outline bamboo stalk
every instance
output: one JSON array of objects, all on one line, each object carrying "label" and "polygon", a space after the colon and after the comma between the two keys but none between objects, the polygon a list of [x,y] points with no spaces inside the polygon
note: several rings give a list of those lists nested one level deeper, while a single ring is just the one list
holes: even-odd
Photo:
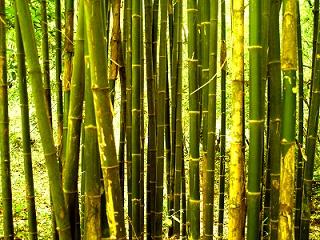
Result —
[{"label": "bamboo stalk", "polygon": [[113,118],[112,113],[112,107],[108,83],[105,79],[107,79],[107,61],[105,51],[104,36],[102,26],[102,21],[101,2],[86,0],[85,3],[85,10],[87,33],[88,38],[90,62],[91,78],[92,82],[91,87],[93,94],[96,118],[101,166],[103,174],[105,192],[106,194],[106,208],[110,233],[110,237],[120,239],[126,239],[126,234],[124,222],[123,205],[119,174],[119,165],[117,159],[114,137],[113,126],[112,122]]},{"label": "bamboo stalk", "polygon": [[70,90],[72,74],[73,60],[72,62],[73,56],[73,43],[74,33],[73,35],[74,27],[74,0],[67,0],[65,3],[65,15],[66,19],[65,22],[65,26],[64,55],[64,62],[63,85],[63,127],[62,150],[62,158],[61,156],[62,164],[62,169],[64,169],[65,158],[66,154],[67,137],[68,127],[68,119],[70,99]]},{"label": "bamboo stalk", "polygon": [[248,191],[247,195],[248,205],[248,221],[247,238],[251,240],[260,238],[260,228],[261,222],[260,218],[261,184],[261,180],[263,148],[263,120],[261,103],[262,97],[262,86],[261,81],[262,75],[261,68],[262,64],[261,59],[262,55],[261,34],[261,5],[259,1],[258,2],[250,1],[249,16],[249,59],[250,71],[249,75],[250,79],[250,106],[249,104],[250,112],[250,119],[249,123],[250,127],[250,147],[249,152],[248,175]]},{"label": "bamboo stalk", "polygon": [[140,87],[141,85],[141,62],[140,41],[141,21],[141,10],[140,1],[134,0],[132,2],[132,219],[133,235],[133,239],[139,239],[141,234],[140,217],[141,188],[140,183],[141,156],[141,152],[140,125],[140,119],[141,103],[140,105],[141,91]]},{"label": "bamboo stalk", "polygon": [[58,164],[56,160],[56,152],[53,139],[52,130],[48,114],[48,110],[44,104],[45,100],[40,66],[38,58],[37,49],[35,42],[34,31],[27,1],[16,1],[20,26],[26,54],[26,60],[29,68],[32,90],[36,111],[36,115],[38,122],[39,130],[48,171],[51,192],[54,210],[55,209],[60,211],[55,211],[55,215],[60,239],[71,239],[71,234],[67,212],[64,203],[63,190],[62,192],[60,173]]},{"label": "bamboo stalk", "polygon": [[303,116],[304,118],[303,109],[303,99],[304,101],[303,84],[304,79],[303,76],[303,62],[302,39],[301,29],[300,16],[300,5],[298,0],[297,2],[297,35],[298,57],[298,72],[299,92],[298,115],[298,140],[299,148],[297,159],[297,163],[296,186],[295,209],[295,239],[300,239],[300,230],[301,216],[302,194],[302,186],[303,178],[302,180],[303,170],[303,156],[301,150],[303,143],[304,134],[303,123]]},{"label": "bamboo stalk", "polygon": [[154,185],[151,180],[156,173],[155,168],[150,167],[156,158],[156,139],[155,106],[155,82],[153,76],[153,71],[152,40],[152,25],[148,23],[152,22],[152,0],[146,0],[145,3],[145,29],[146,63],[146,72],[147,88],[148,110],[148,134],[147,167],[147,209],[146,222],[147,226],[146,233],[147,239],[150,239],[153,234],[154,218],[152,218],[152,213],[154,216],[155,202],[155,190]]},{"label": "bamboo stalk", "polygon": [[[206,182],[205,183],[204,207],[205,239],[213,239],[214,234],[213,231],[213,227],[214,223],[213,219],[214,213],[214,187],[215,175],[216,135],[216,103],[217,73],[217,59],[218,51],[217,47],[218,39],[218,1],[212,1],[207,3],[207,7],[209,10],[210,20],[209,31],[204,29],[205,33],[209,34],[209,46],[208,52],[209,62],[203,60],[203,73],[202,75],[204,79],[205,70],[209,67],[208,78],[207,80],[210,81],[208,87],[208,104],[207,109],[208,113],[207,142],[207,158],[203,159],[208,162],[205,163],[206,168],[205,177]],[[204,51],[202,57],[205,58],[205,53]],[[202,92],[205,94],[205,91]],[[205,137],[204,142],[205,144]]]},{"label": "bamboo stalk", "polygon": [[[164,177],[164,167],[165,151],[165,112],[162,107],[157,108],[157,144],[156,173],[156,193],[155,216],[155,226],[154,239],[162,239],[162,228],[163,206],[163,199]],[[167,52],[166,48],[167,46],[166,42],[167,24],[167,12],[168,0],[160,0],[161,17],[160,34],[159,62],[159,82],[157,90],[157,102],[158,106],[165,106],[166,89],[167,71],[166,73],[167,65]]]},{"label": "bamboo stalk", "polygon": [[281,123],[281,73],[280,50],[279,16],[280,4],[278,1],[272,0],[270,6],[269,51],[269,61],[268,65],[269,77],[268,87],[269,95],[269,139],[268,144],[269,142],[268,162],[270,163],[270,180],[271,184],[270,189],[270,230],[269,234],[271,239],[278,239],[279,208],[279,195],[280,173],[280,167],[281,149],[280,145]]},{"label": "bamboo stalk", "polygon": [[62,173],[61,153],[62,147],[63,125],[63,108],[62,85],[61,75],[62,71],[62,44],[61,21],[61,4],[60,0],[55,0],[55,29],[56,27],[55,35],[56,49],[55,47],[56,63],[55,69],[56,71],[56,78],[55,83],[57,90],[56,100],[57,104],[56,115],[57,113],[57,139],[58,139],[57,143],[58,163],[59,161],[60,172]]},{"label": "bamboo stalk", "polygon": [[244,157],[242,148],[243,144],[244,118],[243,114],[244,90],[243,82],[244,68],[244,20],[244,4],[243,0],[233,1],[232,10],[232,32],[233,30],[232,39],[232,72],[233,70],[232,79],[232,112],[231,135],[230,158],[230,176],[229,182],[230,186],[229,193],[229,212],[228,235],[228,239],[240,239],[244,237],[245,207],[245,202],[243,197],[245,192],[244,175]]},{"label": "bamboo stalk", "polygon": [[175,4],[174,11],[174,30],[173,49],[177,48],[172,55],[173,59],[173,72],[174,74],[172,78],[175,83],[176,87],[176,115],[175,119],[176,131],[176,137],[175,144],[171,144],[175,147],[175,160],[174,193],[174,214],[175,218],[173,220],[173,236],[178,239],[181,235],[182,223],[181,202],[182,194],[182,175],[183,167],[182,169],[183,153],[182,144],[183,140],[182,119],[182,6],[183,4],[181,0]]},{"label": "bamboo stalk", "polygon": [[132,0],[125,1],[126,5],[127,3],[126,9],[127,29],[126,27],[127,32],[126,36],[127,40],[126,57],[126,79],[127,77],[126,86],[126,127],[126,134],[127,150],[126,148],[127,158],[126,160],[127,164],[127,188],[128,206],[129,228],[129,239],[133,238],[132,237],[132,179]]},{"label": "bamboo stalk", "polygon": [[85,123],[84,129],[85,139],[84,157],[85,175],[85,232],[84,230],[85,239],[101,239],[101,197],[100,186],[101,188],[100,179],[100,163],[99,152],[96,123],[94,109],[94,105],[93,96],[91,88],[90,65],[90,59],[88,49],[88,43],[86,33],[86,31],[84,32],[85,36]]},{"label": "bamboo stalk", "polygon": [[22,138],[23,146],[24,166],[26,186],[26,195],[28,214],[29,239],[37,239],[37,224],[36,217],[35,200],[34,187],[32,167],[31,142],[30,134],[29,111],[28,97],[26,77],[26,73],[25,56],[21,33],[20,27],[16,10],[15,8],[16,35],[17,55],[18,72],[20,104],[21,114]]},{"label": "bamboo stalk", "polygon": [[63,186],[66,205],[69,217],[71,232],[74,239],[80,232],[80,226],[78,225],[77,218],[79,218],[78,197],[78,172],[79,164],[80,142],[81,128],[83,107],[84,91],[85,70],[84,59],[84,17],[83,0],[80,2],[78,24],[75,42],[75,49],[74,64],[70,89],[70,98],[68,120],[68,127],[66,147],[65,166],[63,173]]},{"label": "bamboo stalk", "polygon": [[320,60],[319,56],[320,48],[320,33],[318,29],[317,35],[316,50],[315,57],[315,61],[313,73],[312,88],[312,94],[310,103],[308,123],[306,143],[306,152],[307,160],[304,164],[303,185],[302,205],[301,210],[300,238],[301,239],[309,239],[310,228],[311,206],[312,186],[313,178],[313,174],[317,136],[318,130],[318,125],[320,98],[319,94],[320,84],[319,72],[320,70]]},{"label": "bamboo stalk", "polygon": [[200,239],[200,182],[199,153],[200,119],[199,94],[197,77],[198,79],[198,67],[197,40],[198,36],[197,23],[197,1],[193,0],[188,0],[187,3],[188,39],[188,71],[189,93],[189,114],[190,124],[189,128],[190,134],[189,173],[189,190],[188,213],[189,234],[189,238],[194,239]]},{"label": "bamboo stalk", "polygon": [[43,71],[44,83],[44,87],[46,102],[48,105],[49,116],[51,119],[50,121],[52,122],[52,111],[51,96],[50,75],[50,69],[49,48],[48,30],[47,9],[47,0],[41,0],[41,16],[42,22],[41,20],[42,38],[42,49]]},{"label": "bamboo stalk", "polygon": [[8,90],[7,79],[7,65],[6,48],[7,50],[6,41],[6,13],[5,0],[0,0],[0,113],[0,135],[1,135],[0,139],[1,145],[0,144],[1,164],[1,177],[2,193],[3,215],[3,233],[5,239],[13,239],[14,237],[13,217],[12,212],[12,194],[11,185],[10,164],[10,160],[9,127],[8,104],[8,95],[7,88]]},{"label": "bamboo stalk", "polygon": [[283,74],[283,111],[282,109],[283,122],[281,132],[281,148],[280,177],[279,215],[278,239],[293,239],[293,210],[294,206],[293,202],[294,196],[294,177],[295,173],[294,169],[295,165],[295,125],[296,121],[295,117],[296,113],[296,80],[297,58],[297,39],[296,0],[286,0],[284,3],[284,9],[282,35],[282,57],[281,66]]},{"label": "bamboo stalk", "polygon": [[219,184],[219,196],[218,219],[218,239],[222,239],[223,237],[224,210],[225,188],[225,160],[226,130],[226,72],[227,66],[226,59],[227,61],[226,36],[226,30],[225,1],[223,0],[221,3],[221,46],[220,55],[221,77],[221,121],[220,144],[220,164],[219,179],[220,177]]}]

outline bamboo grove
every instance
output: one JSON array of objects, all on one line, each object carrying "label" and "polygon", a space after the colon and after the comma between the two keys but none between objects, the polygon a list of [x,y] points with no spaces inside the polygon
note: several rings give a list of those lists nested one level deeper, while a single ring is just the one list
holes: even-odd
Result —
[{"label": "bamboo grove", "polygon": [[[50,238],[63,240],[76,239],[224,239],[309,239],[312,232],[312,201],[315,164],[319,155],[317,148],[320,95],[320,60],[319,1],[295,0],[231,1],[219,0],[92,0],[10,1],[0,0],[0,97],[1,213],[3,222],[0,233],[4,239],[15,239],[15,223],[13,219],[13,201],[11,171],[10,129],[8,91],[8,32],[15,28],[15,57],[21,113],[21,131],[24,168],[25,196],[28,218],[26,239],[39,239],[36,199],[30,128],[30,101],[34,109],[50,185],[51,223]],[[313,16],[307,24],[313,26],[313,34],[303,29],[301,9],[302,5],[308,5],[308,14]],[[33,8],[41,8],[41,27],[34,24]],[[309,41],[312,46],[307,52],[303,48],[303,41]],[[306,58],[312,59],[310,68],[302,61]],[[54,24],[54,33],[47,30]],[[41,30],[40,40],[35,34]]]}]

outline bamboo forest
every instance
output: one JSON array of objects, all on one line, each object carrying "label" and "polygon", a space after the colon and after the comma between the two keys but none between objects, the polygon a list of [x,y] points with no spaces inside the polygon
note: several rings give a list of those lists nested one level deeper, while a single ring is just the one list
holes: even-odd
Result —
[{"label": "bamboo forest", "polygon": [[40,0],[0,0],[0,240],[21,239],[86,240],[105,239],[246,239],[297,240],[320,239],[320,139],[318,135],[320,94],[320,33],[319,0]]}]

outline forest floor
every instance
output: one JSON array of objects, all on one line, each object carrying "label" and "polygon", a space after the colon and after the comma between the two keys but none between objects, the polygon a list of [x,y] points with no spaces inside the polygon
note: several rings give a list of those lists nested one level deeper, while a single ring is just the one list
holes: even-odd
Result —
[{"label": "forest floor", "polygon": [[[49,185],[46,167],[45,165],[41,147],[39,143],[35,143],[33,147],[33,167],[35,191],[35,196],[38,226],[38,234],[39,239],[51,239],[51,211],[49,193]],[[12,192],[13,198],[13,207],[14,227],[15,239],[27,239],[28,233],[27,208],[25,197],[25,191],[23,161],[20,143],[16,142],[11,151],[12,152],[11,159],[12,164],[11,167]],[[310,229],[311,231],[310,239],[320,239],[320,182],[314,183],[313,209]],[[2,203],[0,200],[0,223],[2,222]],[[0,224],[0,239],[2,234],[2,224]]]}]

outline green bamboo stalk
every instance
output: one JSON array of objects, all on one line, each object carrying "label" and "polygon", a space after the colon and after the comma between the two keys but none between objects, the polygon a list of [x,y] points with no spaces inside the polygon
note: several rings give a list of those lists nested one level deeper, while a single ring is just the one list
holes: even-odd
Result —
[{"label": "green bamboo stalk", "polygon": [[189,234],[189,238],[194,239],[200,239],[200,190],[199,157],[199,139],[200,133],[199,129],[200,123],[199,92],[197,91],[198,85],[197,79],[198,75],[198,70],[197,41],[197,1],[193,0],[187,0],[188,24],[188,69],[189,91],[189,113],[190,125],[189,129],[190,133],[189,180],[189,193],[188,214]]},{"label": "green bamboo stalk", "polygon": [[66,11],[65,18],[66,16],[65,25],[65,29],[64,52],[64,62],[63,85],[63,127],[62,150],[62,158],[61,156],[62,164],[62,169],[64,169],[65,158],[66,154],[67,137],[68,127],[68,119],[70,99],[70,89],[72,76],[73,52],[73,43],[74,33],[73,35],[74,27],[74,0],[67,0],[65,3],[65,13]]},{"label": "green bamboo stalk", "polygon": [[[165,144],[164,146],[165,138],[165,111],[161,108],[157,108],[157,144],[156,173],[156,189],[155,218],[155,222],[154,239],[162,239],[162,228],[163,206],[163,199],[164,177],[164,157]],[[166,89],[167,71],[166,73],[167,65],[167,52],[166,48],[167,46],[166,42],[167,25],[167,12],[168,0],[161,0],[160,3],[161,14],[160,37],[159,60],[159,82],[157,90],[157,102],[158,106],[165,106]]]},{"label": "green bamboo stalk", "polygon": [[[166,83],[165,87],[166,91],[165,98],[165,150],[165,164],[166,168],[165,172],[166,176],[167,192],[167,205],[168,213],[170,217],[173,216],[174,194],[174,173],[175,161],[174,157],[172,160],[171,148],[172,150],[171,143],[172,135],[175,135],[175,125],[173,130],[173,124],[170,124],[171,117],[170,114],[170,95],[169,84],[169,72],[168,68],[170,55],[170,53],[168,57],[168,53],[166,50],[166,57],[167,61],[166,66]],[[168,237],[171,237],[173,233],[173,228],[172,223],[168,231]]]},{"label": "green bamboo stalk", "polygon": [[111,97],[112,103],[114,103],[115,89],[115,82],[118,76],[119,60],[119,48],[121,32],[120,31],[120,1],[118,0],[113,0],[112,3],[113,22],[110,45],[111,50],[110,55],[110,61],[111,59],[109,74],[109,82],[111,90]]},{"label": "green bamboo stalk", "polygon": [[63,126],[63,108],[62,85],[61,75],[62,71],[62,46],[61,13],[61,4],[60,0],[55,0],[55,42],[56,48],[55,46],[56,64],[55,69],[56,71],[55,82],[57,90],[56,100],[57,104],[57,110],[56,108],[57,118],[57,140],[58,138],[57,144],[58,160],[60,167],[60,172],[62,172],[61,155],[62,146]]},{"label": "green bamboo stalk", "polygon": [[232,101],[232,112],[231,135],[230,158],[230,178],[229,182],[230,186],[229,193],[229,212],[228,235],[228,239],[240,239],[244,237],[243,233],[245,218],[245,208],[244,210],[245,203],[243,198],[245,190],[244,177],[244,158],[242,150],[243,142],[243,112],[244,88],[243,84],[244,66],[244,19],[244,4],[243,0],[234,0],[232,7],[232,26],[233,30],[232,43]]},{"label": "green bamboo stalk", "polygon": [[[311,81],[313,81],[314,77],[315,66],[316,58],[316,51],[317,37],[319,25],[318,23],[319,15],[319,0],[314,0],[313,11],[314,18],[313,19],[313,32],[312,51],[312,66],[311,77]],[[309,103],[311,103],[312,93],[312,82],[310,86]]]},{"label": "green bamboo stalk", "polygon": [[297,93],[296,84],[297,54],[297,41],[296,0],[286,0],[284,3],[284,9],[282,35],[282,57],[281,66],[283,74],[283,111],[282,109],[283,122],[281,132],[281,151],[280,174],[279,216],[278,239],[293,239],[293,217],[294,181],[295,173],[294,169],[295,165],[295,139],[296,91]]},{"label": "green bamboo stalk", "polygon": [[152,29],[152,49],[153,63],[153,67],[154,79],[156,79],[157,71],[157,67],[158,57],[157,59],[158,53],[158,27],[159,9],[159,0],[154,0],[153,3],[153,10]]},{"label": "green bamboo stalk", "polygon": [[266,142],[267,150],[265,164],[264,176],[265,178],[263,184],[265,184],[265,188],[264,195],[265,198],[263,204],[263,209],[264,213],[263,218],[263,226],[262,235],[263,239],[268,239],[270,235],[269,235],[271,231],[270,229],[271,223],[270,221],[271,217],[271,204],[270,206],[271,200],[271,177],[270,173],[271,173],[270,152],[270,120],[270,94],[271,90],[269,86],[270,86],[270,79],[269,75],[267,79],[268,81],[267,96],[267,100],[266,105],[267,103],[266,133]]},{"label": "green bamboo stalk", "polygon": [[106,206],[108,221],[110,232],[110,237],[120,239],[126,239],[126,232],[124,223],[123,204],[119,174],[119,165],[117,159],[112,120],[113,120],[112,111],[113,111],[110,96],[110,91],[107,80],[107,61],[105,51],[104,36],[102,26],[102,18],[101,5],[100,1],[95,1],[85,0],[85,11],[87,32],[89,48],[90,64],[91,78],[92,82],[91,87],[93,94],[96,118],[98,137],[101,166],[103,172],[104,184],[106,195]]},{"label": "green bamboo stalk", "polygon": [[302,193],[302,186],[303,164],[303,158],[301,150],[303,143],[304,134],[303,127],[303,103],[304,99],[303,86],[303,65],[302,36],[301,32],[300,13],[300,5],[298,0],[297,3],[297,35],[298,57],[298,77],[299,85],[298,120],[298,139],[299,149],[297,159],[297,169],[296,186],[295,209],[295,239],[300,239],[300,229],[301,215]]},{"label": "green bamboo stalk", "polygon": [[260,227],[261,223],[260,218],[261,185],[261,181],[263,146],[263,120],[261,102],[262,88],[261,80],[262,76],[261,67],[262,48],[261,41],[261,5],[259,1],[258,2],[250,1],[249,4],[249,50],[250,80],[250,115],[250,147],[249,152],[248,175],[248,191],[247,195],[248,205],[248,222],[247,239],[258,239],[260,236]]},{"label": "green bamboo stalk", "polygon": [[[209,71],[208,80],[210,81],[209,85],[208,104],[207,110],[208,110],[207,148],[207,163],[205,163],[206,168],[205,177],[206,182],[204,184],[205,188],[204,203],[204,209],[205,239],[213,239],[213,230],[214,202],[214,198],[215,160],[216,124],[216,101],[217,69],[217,53],[218,31],[218,1],[211,1],[209,6],[209,1],[207,4],[207,8],[209,9],[210,19],[210,32],[208,29],[204,30],[210,36],[209,41],[209,45],[208,52],[210,55],[209,62],[203,61],[203,69],[207,69],[209,66]],[[205,56],[203,51],[203,60]],[[202,76],[206,73],[204,71]]]},{"label": "green bamboo stalk", "polygon": [[79,216],[78,199],[78,173],[79,161],[80,141],[82,117],[84,93],[84,80],[85,74],[84,69],[84,16],[83,1],[80,0],[77,32],[75,42],[75,49],[74,64],[70,89],[70,98],[68,120],[68,127],[66,147],[65,166],[63,173],[63,187],[67,211],[68,211],[69,218],[72,235],[74,239],[80,231],[80,227],[76,220]]},{"label": "green bamboo stalk", "polygon": [[[167,88],[167,95],[166,102],[169,97],[170,99],[170,111],[167,113],[166,118],[170,119],[171,127],[170,138],[171,150],[170,148],[171,157],[170,155],[170,161],[169,170],[167,170],[167,174],[169,174],[169,187],[167,188],[169,216],[175,216],[180,218],[180,214],[176,213],[174,209],[175,201],[175,171],[176,144],[176,137],[177,131],[176,127],[177,123],[176,121],[177,109],[177,88],[178,84],[177,80],[178,74],[178,43],[177,34],[179,34],[178,12],[177,8],[178,2],[173,5],[172,1],[170,0],[168,4],[169,28],[170,48],[169,58],[170,56],[170,69],[171,83],[170,87],[171,91]],[[176,221],[172,218],[173,224],[170,226],[168,236],[172,237],[174,233],[174,225]],[[167,156],[167,163],[169,159]],[[180,189],[181,192],[181,186]]]},{"label": "green bamboo stalk", "polygon": [[182,143],[183,139],[182,126],[182,61],[182,6],[183,4],[181,0],[175,4],[174,9],[174,44],[173,48],[178,50],[173,50],[173,74],[172,79],[175,83],[176,89],[176,115],[175,119],[176,131],[176,141],[172,145],[175,149],[175,160],[174,193],[174,214],[175,218],[173,220],[173,236],[178,239],[181,235],[182,220],[181,215],[181,203],[182,177],[182,166],[183,154]]},{"label": "green bamboo stalk", "polygon": [[85,189],[86,177],[85,154],[84,156],[85,148],[85,131],[84,124],[82,124],[81,127],[81,137],[80,158],[80,188],[79,205],[80,203],[79,210],[80,208],[79,212],[80,232],[80,238],[83,239],[85,238],[85,202],[86,204],[85,197]]},{"label": "green bamboo stalk", "polygon": [[140,195],[141,200],[140,203],[140,219],[141,239],[144,239],[144,235],[145,231],[144,226],[145,220],[145,216],[144,212],[145,208],[145,196],[144,192],[145,184],[145,176],[144,169],[145,165],[144,163],[145,157],[144,153],[145,147],[145,140],[144,123],[145,125],[144,118],[145,120],[144,113],[144,89],[145,85],[144,83],[145,79],[144,66],[145,59],[144,58],[144,43],[143,38],[144,40],[143,23],[143,4],[140,4],[140,8],[141,16],[140,20],[141,24],[140,39],[140,54],[141,58],[140,81],[140,107],[141,105],[140,114],[140,145],[141,149],[140,150],[141,154],[140,163],[140,190],[141,188]]},{"label": "green bamboo stalk", "polygon": [[122,44],[123,54],[124,66],[126,66],[126,58],[127,40],[128,35],[127,32],[128,24],[127,13],[127,9],[128,1],[126,0],[123,4],[123,11],[122,28]]},{"label": "green bamboo stalk", "polygon": [[140,89],[141,81],[141,62],[140,41],[141,21],[141,12],[140,1],[136,0],[132,2],[132,219],[133,235],[133,239],[139,239],[141,234],[140,217],[140,206],[141,198],[140,194],[141,190],[140,183],[140,172],[141,158],[140,119],[141,104],[140,103],[141,93]]},{"label": "green bamboo stalk", "polygon": [[[55,82],[57,91],[56,92],[56,103],[57,109],[56,107],[57,121],[57,160],[59,164],[59,170],[62,179],[62,154],[63,148],[62,144],[63,138],[63,93],[61,76],[62,72],[62,39],[61,16],[61,0],[55,0],[55,51],[56,61],[55,72],[56,70]],[[56,229],[56,223],[53,210],[52,213],[52,234],[53,240],[58,240],[58,233]]]},{"label": "green bamboo stalk", "polygon": [[[182,165],[181,180],[182,184],[181,189],[181,203],[182,221],[182,231],[181,236],[182,234],[182,239],[187,239],[187,208],[186,189],[186,182],[185,169],[184,154],[182,154]],[[184,153],[184,142],[182,145],[182,153]]]},{"label": "green bamboo stalk", "polygon": [[[176,65],[177,59],[177,43],[175,34],[176,24],[174,13],[174,5],[177,5],[170,0],[168,2],[168,18],[169,40],[169,56],[167,56],[168,61],[167,62],[170,68],[170,73],[167,74],[166,96],[166,128],[165,132],[166,140],[165,139],[166,147],[166,163],[167,185],[167,208],[169,211],[169,215],[171,218],[174,214],[174,199],[175,157],[176,131],[176,102],[177,88],[176,79],[177,69]],[[171,237],[173,234],[173,224],[170,225],[168,233],[168,237]],[[169,75],[171,77],[169,80]]]},{"label": "green bamboo stalk", "polygon": [[280,5],[279,1],[273,0],[270,2],[270,6],[269,51],[269,61],[268,65],[269,77],[268,89],[269,93],[269,113],[270,117],[269,126],[269,144],[268,161],[270,164],[270,182],[272,183],[270,187],[270,230],[269,234],[271,239],[278,239],[279,208],[279,199],[280,169],[281,147],[280,148],[281,135],[280,127],[281,121],[281,73],[280,50],[279,16]]},{"label": "green bamboo stalk", "polygon": [[127,164],[127,183],[128,205],[129,229],[129,239],[132,239],[132,180],[132,0],[126,1],[127,5],[126,11],[127,19],[127,29],[126,27],[127,32],[126,36],[127,40],[126,57],[126,75],[127,79],[126,86],[126,103],[127,107],[126,112],[126,125],[127,159],[126,158]]},{"label": "green bamboo stalk", "polygon": [[[154,83],[153,88],[154,94],[156,94],[157,88],[156,80],[157,78],[157,74],[158,50],[157,52],[158,44],[158,29],[159,7],[159,0],[153,0],[152,17],[152,55],[153,79]],[[156,188],[156,178],[157,168],[156,170],[157,165],[156,161],[157,155],[157,147],[156,142],[154,146],[154,151],[150,157],[150,170],[151,168],[150,177],[150,191],[151,199],[154,199],[150,205],[151,217],[150,215],[151,221],[151,237],[153,238],[155,235],[155,222]],[[156,110],[157,106],[157,98],[158,97],[154,96],[154,116],[152,116],[154,123],[154,135],[156,138],[157,126],[157,118],[156,114],[157,114]],[[150,118],[152,113],[150,108]]]},{"label": "green bamboo stalk", "polygon": [[21,31],[26,54],[26,58],[30,74],[31,83],[34,99],[40,135],[43,147],[48,172],[53,204],[54,209],[59,209],[59,211],[55,211],[55,216],[60,239],[70,239],[71,235],[67,212],[64,204],[64,200],[58,163],[56,160],[56,152],[54,144],[50,122],[46,105],[44,105],[45,99],[40,67],[35,40],[33,27],[27,1],[16,1],[16,3]]},{"label": "green bamboo stalk", "polygon": [[309,239],[310,226],[311,208],[312,185],[313,179],[313,174],[315,153],[317,137],[318,127],[319,110],[320,100],[319,94],[320,84],[319,71],[320,73],[320,60],[319,56],[320,50],[320,33],[318,29],[317,36],[316,52],[315,56],[316,56],[314,67],[312,86],[312,93],[309,111],[308,126],[307,130],[306,147],[306,152],[307,160],[304,164],[303,187],[302,203],[301,210],[300,238],[301,239]]},{"label": "green bamboo stalk", "polygon": [[1,88],[0,101],[0,130],[1,136],[0,140],[1,144],[0,150],[1,156],[1,178],[2,192],[3,214],[3,233],[5,239],[13,239],[14,237],[13,217],[12,212],[12,193],[11,186],[10,163],[9,125],[8,106],[8,95],[7,91],[8,87],[7,82],[6,40],[6,15],[5,0],[0,0],[0,84]]},{"label": "green bamboo stalk", "polygon": [[226,75],[227,65],[226,61],[227,57],[226,40],[226,22],[225,5],[225,1],[221,1],[221,46],[220,55],[221,77],[221,120],[220,143],[220,164],[219,179],[220,177],[219,184],[219,196],[218,219],[218,239],[223,239],[224,210],[225,188],[225,157],[226,151],[225,153],[226,137]]},{"label": "green bamboo stalk", "polygon": [[28,100],[27,84],[26,79],[26,72],[25,57],[21,34],[20,29],[17,13],[15,7],[15,20],[17,55],[18,72],[19,88],[19,93],[21,113],[22,138],[23,146],[24,166],[26,186],[26,195],[28,215],[29,239],[37,239],[37,226],[35,204],[34,184],[33,182],[32,163],[30,131]]},{"label": "green bamboo stalk", "polygon": [[[261,44],[262,48],[261,53],[261,76],[262,80],[261,87],[261,114],[264,123],[266,118],[268,119],[267,113],[268,107],[268,101],[266,97],[266,86],[268,79],[268,42],[269,29],[270,15],[270,0],[266,0],[261,2]],[[263,122],[262,127],[263,134],[265,132],[267,133],[262,135],[262,141],[263,147],[261,152],[262,170],[260,175],[261,177],[261,183],[266,187],[261,189],[261,196],[265,195],[264,196],[264,200],[260,197],[260,206],[263,217],[262,228],[262,237],[265,236],[264,232],[269,232],[270,210],[270,167],[268,168],[268,162],[266,157],[268,152],[268,123],[265,127]]]},{"label": "green bamboo stalk", "polygon": [[152,40],[152,26],[150,23],[152,20],[152,0],[145,0],[145,29],[146,63],[146,74],[147,88],[148,110],[148,147],[147,154],[147,211],[146,220],[147,226],[146,233],[147,239],[151,239],[151,236],[153,236],[154,217],[155,203],[155,182],[150,181],[156,174],[156,169],[151,167],[153,163],[156,158],[156,130],[155,107],[155,82],[153,76],[153,71]]},{"label": "green bamboo stalk", "polygon": [[[206,0],[199,0],[199,6],[201,6],[201,10],[198,14],[199,16],[200,25],[201,53],[201,66],[202,64],[201,73],[201,94],[202,100],[201,98],[202,109],[201,107],[202,115],[202,136],[203,140],[202,144],[203,146],[203,150],[204,166],[206,166],[207,150],[208,128],[208,100],[209,88],[208,84],[209,78],[209,48],[210,26],[210,1]],[[204,215],[204,222],[206,221]],[[204,175],[204,180],[206,177]],[[205,194],[205,189],[204,194]]]},{"label": "green bamboo stalk", "polygon": [[42,36],[42,51],[43,71],[44,83],[44,87],[46,102],[48,105],[49,116],[51,123],[52,121],[51,93],[50,80],[50,69],[49,48],[48,30],[47,11],[47,0],[41,0],[41,16],[42,22],[41,20]]},{"label": "green bamboo stalk", "polygon": [[[152,159],[155,159],[156,147],[156,142],[155,133],[156,129],[155,124],[155,118],[154,120],[155,115],[154,110],[155,112],[154,88],[153,70],[152,61],[152,25],[148,24],[152,21],[152,0],[145,0],[145,35],[146,57],[146,72],[147,88],[148,110],[148,122],[149,120],[148,129],[148,135],[147,158],[147,212],[147,239],[151,239],[151,235],[153,223],[152,225],[151,220],[151,213],[152,205],[154,202],[154,198],[152,202],[151,189],[151,181],[150,183],[151,175],[151,170],[150,163]],[[154,212],[154,206],[153,209]]]},{"label": "green bamboo stalk", "polygon": [[101,210],[100,173],[100,163],[98,142],[96,122],[95,118],[93,97],[91,88],[90,67],[90,60],[89,56],[87,40],[86,31],[84,32],[85,36],[85,123],[84,129],[85,139],[84,157],[85,167],[85,229],[84,233],[85,239],[101,239],[101,226],[100,222]]},{"label": "green bamboo stalk", "polygon": [[[179,41],[181,41],[181,31],[179,22],[180,18],[179,1],[173,4],[172,1],[169,1],[168,9],[169,13],[169,34],[171,34],[170,39],[170,51],[171,85],[171,99],[170,103],[171,107],[171,131],[170,136],[171,146],[170,169],[168,173],[170,173],[170,191],[168,199],[169,203],[168,207],[170,211],[169,215],[173,217],[172,220],[172,224],[169,230],[169,236],[180,236],[180,223],[176,220],[180,218],[180,208],[181,180],[181,140],[177,140],[177,127],[180,123],[181,119],[181,113],[178,112],[181,111],[181,106],[177,106],[181,103],[181,99],[182,90],[178,90],[179,84],[178,79],[180,75],[179,74],[180,61],[179,56]],[[182,126],[179,126],[179,131],[182,131]],[[177,160],[176,159],[176,154],[178,155],[179,159]],[[167,91],[167,95],[169,95],[169,88]],[[181,134],[180,132],[178,137],[181,138]],[[177,121],[178,114],[180,114],[179,118]],[[175,194],[177,189],[179,193]],[[176,150],[180,152],[177,154]],[[180,185],[176,187],[175,184]],[[176,164],[176,160],[179,162]],[[178,179],[176,180],[176,176]]]},{"label": "green bamboo stalk", "polygon": [[127,109],[126,100],[126,70],[123,57],[123,49],[121,44],[119,47],[119,73],[120,77],[121,99],[120,120],[120,128],[119,151],[118,156],[119,160],[120,176],[120,182],[122,190],[124,197],[125,173],[125,161],[126,133],[126,107]]},{"label": "green bamboo stalk", "polygon": [[[199,70],[200,71],[200,84],[202,88],[201,91],[201,109],[200,118],[202,121],[202,126],[201,130],[202,138],[202,145],[203,169],[204,173],[202,183],[203,181],[203,208],[204,212],[203,217],[203,234],[206,238],[212,236],[212,227],[208,226],[212,223],[210,219],[213,219],[213,210],[209,204],[209,203],[213,197],[213,186],[209,183],[212,179],[212,175],[209,169],[212,167],[211,160],[207,160],[207,151],[213,151],[215,150],[211,142],[209,148],[213,149],[207,150],[208,146],[208,102],[208,98],[212,97],[214,96],[209,96],[209,88],[208,84],[209,78],[209,50],[209,45],[210,31],[210,1],[206,0],[201,0],[198,5],[202,7],[197,10],[199,11],[198,15],[199,15],[198,19],[200,23],[200,36],[199,38],[201,43],[200,48],[199,65],[201,65]],[[210,124],[215,123],[213,118]],[[210,51],[210,61],[212,56]],[[212,140],[212,136],[210,136],[210,142]],[[211,134],[215,135],[212,131]]]}]

